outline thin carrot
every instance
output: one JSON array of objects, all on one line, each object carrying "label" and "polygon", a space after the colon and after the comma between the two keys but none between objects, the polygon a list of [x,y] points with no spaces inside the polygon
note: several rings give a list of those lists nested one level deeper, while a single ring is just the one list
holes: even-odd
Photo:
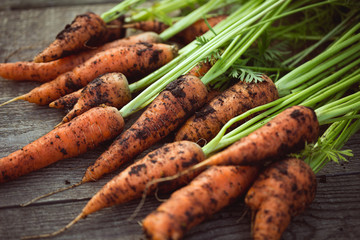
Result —
[{"label": "thin carrot", "polygon": [[210,141],[230,119],[250,109],[268,103],[277,99],[278,95],[275,85],[270,78],[265,75],[261,77],[265,80],[257,83],[249,83],[242,80],[223,92],[188,119],[178,131],[175,137],[175,141],[186,140],[197,142],[199,144],[203,142],[205,143]]},{"label": "thin carrot", "polygon": [[130,128],[117,137],[110,147],[96,160],[96,162],[87,169],[82,181],[83,182],[95,181],[104,175],[113,171],[118,168],[123,164],[134,158],[135,156],[166,136],[175,129],[200,107],[204,104],[207,93],[206,87],[199,78],[190,75],[186,75],[179,78],[168,85],[165,90],[160,93]]},{"label": "thin carrot", "polygon": [[[152,180],[166,176],[170,176],[181,170],[204,160],[205,156],[199,146],[195,143],[187,141],[181,141],[167,144],[147,154],[145,157],[131,165],[124,170],[107,183],[103,188],[94,195],[82,210],[82,212],[71,222],[65,227],[53,233],[36,236],[29,236],[24,239],[46,237],[54,236],[64,231],[81,219],[91,214],[104,208],[123,203],[140,198],[143,194],[147,183]],[[187,184],[194,176],[199,174],[194,172],[193,174],[186,176],[170,184],[166,184],[165,191],[167,191],[181,185]],[[157,186],[154,185],[147,194],[149,194],[155,190]]]},{"label": "thin carrot", "polygon": [[[203,19],[198,20],[191,25],[180,32],[169,40],[180,43],[185,45],[191,42],[209,30],[208,23],[210,27],[213,27],[227,17],[226,15],[220,15],[213,17],[207,18],[206,21]],[[157,33],[161,33],[169,27],[169,26],[160,21],[154,20],[149,20],[145,21],[142,21],[124,24],[123,28],[134,28],[139,30],[148,31],[153,31]]]},{"label": "thin carrot", "polygon": [[244,193],[250,186],[257,175],[257,168],[248,166],[213,166],[203,172],[194,179],[186,186],[174,192],[168,200],[163,203],[154,211],[147,216],[142,222],[142,227],[148,239],[165,240],[174,240],[181,239],[185,234],[189,230],[211,216],[218,211],[232,202]]},{"label": "thin carrot", "polygon": [[290,223],[291,218],[303,212],[314,199],[317,185],[315,175],[311,168],[304,161],[294,158],[277,161],[266,168],[264,172],[260,174],[258,178],[249,190],[245,198],[245,203],[251,208],[253,216],[252,219],[252,231],[253,239],[280,239],[282,234]]},{"label": "thin carrot", "polygon": [[124,120],[115,107],[98,107],[90,110],[76,118],[72,121],[57,128],[19,150],[14,152],[7,156],[0,159],[0,183],[15,179],[21,176],[49,165],[62,159],[76,156],[96,147],[102,142],[113,138],[119,134],[122,130],[124,125]]},{"label": "thin carrot", "polygon": [[57,99],[50,103],[49,102],[49,107],[61,109],[65,109],[69,110],[73,108],[73,107],[81,96],[81,93],[84,88],[81,88],[81,89],[63,96]]},{"label": "thin carrot", "polygon": [[87,46],[94,46],[94,42],[101,38],[105,35],[106,31],[106,25],[104,21],[97,15],[91,12],[89,12],[76,16],[71,25],[66,25],[64,29],[61,32],[57,34],[56,38],[49,46],[36,56],[34,58],[34,62],[47,62],[61,58],[67,55],[71,55],[75,52],[82,50]]},{"label": "thin carrot", "polygon": [[123,28],[127,29],[128,28],[133,28],[137,30],[146,31],[150,31],[158,33],[158,34],[162,32],[169,27],[168,25],[160,21],[156,20],[146,20],[144,21],[139,21],[135,22],[127,23],[123,25]]},{"label": "thin carrot", "polygon": [[119,108],[123,106],[131,100],[131,95],[127,80],[125,76],[121,73],[116,72],[114,73],[108,73],[100,76],[96,78],[83,88],[78,99],[76,103],[71,110],[62,120],[61,124],[68,122],[75,117],[96,106],[103,104],[114,107]]},{"label": "thin carrot", "polygon": [[124,38],[126,34],[126,29],[123,27],[124,23],[124,16],[121,16],[107,23],[106,24],[106,31],[104,36],[102,40],[100,40],[104,43],[109,42],[111,42],[115,40]]},{"label": "thin carrot", "polygon": [[155,33],[151,32],[145,32],[139,34],[116,40],[105,44],[95,48],[84,51],[56,60],[44,63],[28,62],[0,63],[0,76],[4,78],[13,80],[22,81],[32,81],[47,82],[54,79],[61,74],[71,70],[77,66],[81,64],[98,53],[104,51],[108,49],[117,47],[122,46],[127,46],[142,42],[153,43],[159,43],[161,40],[159,36]]},{"label": "thin carrot", "polygon": [[10,100],[2,104],[3,105],[18,100],[23,100],[41,105],[46,105],[62,96],[79,89],[87,85],[91,81],[100,75],[110,72],[122,72],[126,77],[133,76],[142,75],[154,70],[159,67],[165,64],[174,58],[177,52],[177,47],[165,44],[154,44],[140,43],[133,46],[112,48],[98,53],[82,64],[78,66],[71,71],[62,74],[52,81],[45,83],[29,92],[25,94]]},{"label": "thin carrot", "polygon": [[187,74],[195,76],[200,77],[204,76],[209,70],[212,66],[212,62],[211,61],[207,61],[205,62],[201,62],[194,66]]}]

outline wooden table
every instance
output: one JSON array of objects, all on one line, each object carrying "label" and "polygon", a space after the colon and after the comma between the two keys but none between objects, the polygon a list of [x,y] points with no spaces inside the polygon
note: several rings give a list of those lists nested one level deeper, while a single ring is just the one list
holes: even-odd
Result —
[{"label": "wooden table", "polygon": [[[0,239],[18,239],[22,236],[51,232],[63,226],[75,217],[93,194],[97,192],[115,173],[97,182],[86,184],[77,188],[47,198],[27,207],[22,207],[18,205],[41,194],[79,181],[88,165],[94,161],[110,143],[103,144],[95,150],[74,158],[61,161],[39,171],[32,173],[17,180],[0,185]],[[286,239],[354,239],[360,237],[360,146],[360,133],[357,133],[344,147],[352,149],[355,156],[348,159],[349,162],[339,164],[329,163],[318,175],[318,189],[316,199],[305,213],[295,218],[282,237]],[[101,13],[111,8],[117,2],[105,1],[45,1],[38,0],[22,1],[3,0],[0,7],[0,62],[25,60],[29,60],[55,38],[57,32],[73,19],[75,15],[89,10],[97,13]],[[0,108],[0,158],[5,156],[43,135],[52,129],[64,115],[65,111],[43,107],[21,101],[17,101]],[[126,221],[140,201],[135,201],[103,210],[88,217],[54,239],[145,239],[138,222],[160,204],[155,198],[149,197],[135,220]],[[184,239],[250,239],[250,213],[244,206],[243,201],[239,200],[189,232]],[[0,78],[0,103],[25,93],[40,84],[27,82],[14,82]],[[127,121],[129,122],[136,118],[136,114]]]}]

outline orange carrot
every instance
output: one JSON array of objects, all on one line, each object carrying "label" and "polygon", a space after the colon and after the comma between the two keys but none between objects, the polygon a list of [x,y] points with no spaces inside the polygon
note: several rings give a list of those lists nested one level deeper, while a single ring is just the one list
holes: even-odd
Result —
[{"label": "orange carrot", "polygon": [[207,62],[201,62],[199,63],[188,72],[187,74],[195,76],[200,77],[204,76],[209,70],[212,66],[212,63],[209,61],[205,61]]},{"label": "orange carrot", "polygon": [[81,95],[81,93],[84,88],[81,88],[81,89],[63,96],[55,100],[49,104],[49,107],[61,109],[63,109],[63,108],[68,110],[72,109],[80,97]]},{"label": "orange carrot", "polygon": [[103,104],[114,107],[119,108],[123,106],[131,100],[131,95],[127,80],[125,76],[121,73],[116,72],[114,73],[108,73],[100,76],[92,81],[86,86],[83,89],[80,94],[81,94],[76,103],[68,114],[62,120],[61,124],[68,122],[75,117],[96,106]]},{"label": "orange carrot", "polygon": [[294,106],[284,110],[266,124],[233,144],[224,150],[218,153],[213,155],[194,168],[200,168],[205,166],[218,165],[255,165],[262,164],[267,159],[280,156],[303,148],[306,142],[311,143],[317,139],[319,132],[319,124],[315,112],[310,108],[302,106]]},{"label": "orange carrot", "polygon": [[190,115],[197,109],[203,105],[206,98],[207,92],[206,86],[202,83],[200,79],[194,76],[187,75],[179,78],[168,85],[166,89],[159,94],[131,127],[116,138],[110,147],[98,158],[94,164],[87,169],[82,181],[85,182],[97,180],[105,174],[112,172],[158,141],[162,139],[179,126]]},{"label": "orange carrot", "polygon": [[[200,147],[195,143],[187,141],[181,141],[167,144],[147,154],[145,157],[131,165],[121,172],[111,180],[99,191],[94,195],[82,210],[82,212],[71,222],[65,227],[53,233],[36,236],[31,236],[27,238],[51,237],[64,231],[81,219],[91,214],[104,208],[123,203],[140,198],[145,190],[147,183],[154,179],[173,175],[180,170],[180,171],[205,159],[205,156]],[[198,173],[194,172],[190,175],[184,176],[180,179],[178,179],[170,184],[166,184],[165,189],[167,191],[174,188],[188,183]],[[149,194],[155,190],[157,186],[153,185],[151,189],[147,193]]]},{"label": "orange carrot", "polygon": [[36,56],[34,58],[34,62],[47,62],[58,59],[84,49],[88,45],[93,46],[96,39],[101,39],[106,33],[106,25],[104,21],[97,15],[91,12],[89,12],[77,16],[70,25],[66,25],[64,30],[57,34],[56,38],[49,46]]},{"label": "orange carrot", "polygon": [[168,200],[163,203],[153,212],[146,217],[142,222],[142,226],[148,239],[165,240],[174,240],[181,239],[187,231],[205,220],[218,211],[232,202],[247,190],[257,175],[257,170],[255,167],[243,166],[213,166],[203,172],[194,179],[186,186],[174,192]]},{"label": "orange carrot", "polygon": [[146,21],[141,21],[129,23],[124,24],[123,26],[125,29],[128,28],[132,28],[143,31],[150,31],[158,33],[158,34],[161,33],[169,27],[168,25],[160,21],[154,20],[144,20]]},{"label": "orange carrot", "polygon": [[103,43],[110,42],[125,37],[126,33],[126,29],[124,27],[123,29],[124,21],[124,16],[120,16],[120,17],[114,20],[113,20],[106,24],[106,31],[102,40],[100,41]]},{"label": "orange carrot", "polygon": [[122,130],[124,125],[124,121],[118,110],[113,107],[98,107],[90,110],[76,118],[72,121],[57,128],[19,150],[14,152],[7,156],[0,159],[0,183],[15,179],[21,176],[49,165],[59,160],[76,156],[96,147],[102,142],[113,138],[119,134]]},{"label": "orange carrot", "polygon": [[311,168],[303,161],[293,158],[291,159],[285,159],[274,163],[267,167],[265,171],[258,178],[248,192],[245,199],[245,203],[251,208],[253,216],[252,219],[252,231],[253,239],[281,239],[281,236],[289,224],[292,217],[302,213],[307,207],[314,200],[316,191],[316,178]]},{"label": "orange carrot", "polygon": [[177,48],[173,45],[140,43],[132,46],[112,48],[98,53],[82,64],[78,66],[71,71],[62,74],[52,81],[45,83],[29,92],[23,95],[10,100],[3,104],[18,100],[23,100],[41,105],[46,105],[62,96],[77,90],[85,86],[91,81],[100,75],[110,72],[122,72],[127,78],[130,76],[134,76],[150,72],[165,64],[174,58],[177,52]]},{"label": "orange carrot", "polygon": [[54,79],[58,76],[63,73],[71,70],[77,66],[83,63],[90,58],[96,54],[111,48],[122,46],[128,46],[133,45],[137,43],[143,42],[152,43],[158,43],[161,41],[159,36],[155,33],[151,32],[145,32],[143,33],[120,39],[107,43],[94,49],[90,49],[86,51],[84,51],[56,60],[44,63],[26,62],[0,63],[0,76],[4,78],[9,79],[20,81],[32,81],[47,82]]},{"label": "orange carrot", "polygon": [[[171,38],[171,41],[177,42],[185,45],[193,41],[197,37],[202,35],[209,30],[209,28],[204,19],[200,19],[188,27]],[[148,31],[152,31],[158,33],[160,33],[169,27],[167,25],[161,22],[154,20],[149,20],[147,21],[142,21],[125,24],[122,26],[125,28],[134,28],[139,30]],[[207,18],[207,21],[210,26],[213,27],[220,22],[228,16],[222,15],[213,17]]]},{"label": "orange carrot", "polygon": [[175,137],[175,141],[186,140],[197,142],[199,144],[209,142],[231,118],[241,114],[252,108],[268,103],[277,99],[278,95],[277,89],[271,79],[264,75],[262,77],[264,81],[257,83],[250,83],[243,81],[239,81],[239,82],[223,92],[208,103],[200,110],[187,120],[184,125],[180,128]]}]

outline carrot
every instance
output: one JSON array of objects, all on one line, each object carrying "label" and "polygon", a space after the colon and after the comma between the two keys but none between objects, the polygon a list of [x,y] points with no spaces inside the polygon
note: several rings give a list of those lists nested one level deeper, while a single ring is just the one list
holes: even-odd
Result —
[{"label": "carrot", "polygon": [[85,51],[80,52],[60,59],[44,63],[26,62],[0,63],[0,76],[4,78],[9,79],[20,81],[32,81],[47,82],[54,79],[58,76],[63,73],[71,70],[77,66],[83,63],[90,58],[96,54],[111,48],[122,46],[127,46],[142,42],[153,43],[158,43],[161,41],[159,37],[156,33],[150,32],[146,32],[125,38],[112,41],[96,48]]},{"label": "carrot", "polygon": [[295,158],[291,158],[275,162],[266,169],[258,178],[249,190],[245,198],[245,203],[251,208],[253,216],[252,219],[252,231],[253,239],[280,239],[282,234],[290,223],[291,218],[303,212],[314,199],[316,191],[316,177],[312,170],[304,161]]},{"label": "carrot", "polygon": [[[142,159],[134,163],[121,172],[111,180],[99,191],[94,195],[82,210],[82,212],[72,221],[65,227],[53,233],[36,236],[31,236],[26,238],[41,237],[48,237],[56,235],[64,231],[81,219],[91,214],[104,208],[123,203],[139,198],[142,196],[148,182],[161,177],[174,175],[177,171],[182,170],[205,159],[205,156],[199,146],[195,143],[187,141],[181,141],[167,144],[149,153]],[[199,174],[194,172],[193,174],[185,176],[170,184],[166,184],[164,190],[167,191],[181,185],[188,183],[194,176]],[[153,192],[157,186],[153,185],[151,189],[147,192],[149,194]]]},{"label": "carrot", "polygon": [[194,111],[202,106],[206,98],[207,92],[206,86],[201,82],[199,78],[190,75],[186,75],[179,78],[168,85],[165,90],[160,93],[130,128],[117,137],[110,147],[96,160],[96,162],[87,169],[82,181],[83,182],[95,181],[104,175],[113,171],[158,141],[162,139],[175,129],[191,115]]},{"label": "carrot", "polygon": [[76,156],[96,147],[102,142],[113,138],[119,134],[122,130],[124,125],[124,120],[115,107],[98,107],[90,110],[76,118],[72,121],[57,128],[19,150],[14,152],[7,156],[0,159],[0,183],[15,179],[21,176],[49,165],[62,159]]},{"label": "carrot", "polygon": [[[206,21],[204,19],[200,19],[171,38],[171,40],[185,45],[191,42],[209,30],[207,23],[212,27],[213,27],[220,22],[228,17],[224,15],[220,15],[213,17],[207,18]],[[139,30],[148,31],[152,31],[157,33],[161,33],[169,27],[160,21],[152,20],[147,21],[142,21],[125,24],[122,26],[125,28],[134,28]]]},{"label": "carrot", "polygon": [[123,74],[115,72],[117,73],[108,73],[100,76],[92,81],[86,86],[83,89],[79,98],[74,106],[71,110],[62,120],[61,124],[68,122],[75,117],[96,106],[103,104],[114,107],[119,108],[123,106],[131,100],[131,95],[130,90],[128,86],[128,82],[126,78]]},{"label": "carrot", "polygon": [[219,95],[188,119],[182,127],[178,131],[175,137],[175,141],[184,140],[194,141],[200,144],[200,142],[209,142],[219,132],[223,125],[229,121],[230,119],[255,107],[268,103],[277,99],[278,95],[275,85],[270,78],[265,75],[261,77],[265,80],[258,83],[249,83],[244,81],[240,81]]},{"label": "carrot", "polygon": [[212,66],[212,63],[209,61],[205,61],[207,62],[201,62],[199,63],[190,70],[187,74],[195,76],[200,77],[204,76],[209,70]]},{"label": "carrot", "polygon": [[149,239],[166,240],[171,240],[181,239],[187,231],[202,222],[221,209],[232,202],[247,190],[257,175],[257,168],[248,166],[213,166],[203,172],[194,179],[186,186],[174,192],[168,200],[163,203],[154,211],[147,216],[142,222],[142,226],[146,235]]},{"label": "carrot", "polygon": [[[81,95],[81,93],[84,88],[81,88],[81,89],[63,96],[57,99],[50,103],[49,102],[49,107],[61,109],[63,109],[63,108],[68,110],[72,109],[80,97]],[[90,81],[89,85],[91,83]]]},{"label": "carrot", "polygon": [[122,72],[126,77],[133,76],[150,72],[172,60],[175,56],[177,51],[176,47],[172,45],[139,43],[133,46],[112,48],[98,53],[82,64],[78,66],[71,71],[62,74],[52,81],[45,83],[29,92],[25,94],[10,100],[2,104],[3,105],[16,100],[23,100],[41,105],[46,105],[62,96],[79,89],[87,85],[91,81],[100,75],[110,72]]},{"label": "carrot", "polygon": [[286,109],[280,113],[266,124],[258,129],[254,131],[247,136],[242,138],[224,150],[210,157],[205,161],[195,167],[200,167],[214,165],[257,165],[262,163],[267,159],[280,156],[303,148],[306,142],[311,143],[317,139],[319,132],[319,124],[315,112],[310,108],[302,106],[294,106]]},{"label": "carrot", "polygon": [[169,27],[168,25],[160,21],[154,20],[144,20],[146,21],[142,21],[127,23],[123,25],[123,28],[127,29],[128,28],[132,28],[143,31],[150,31],[158,33],[158,34],[161,33]]},{"label": "carrot", "polygon": [[84,49],[87,45],[92,47],[96,39],[101,39],[105,35],[106,31],[106,25],[104,21],[97,15],[91,12],[89,12],[76,16],[71,25],[66,25],[64,29],[59,33],[57,34],[56,38],[49,46],[36,56],[34,58],[34,62],[47,62],[58,59]]},{"label": "carrot", "polygon": [[104,36],[101,40],[102,43],[110,42],[119,39],[124,38],[126,34],[126,30],[127,29],[123,28],[124,22],[124,16],[120,16],[120,17],[111,21],[107,23],[106,24],[106,31]]}]

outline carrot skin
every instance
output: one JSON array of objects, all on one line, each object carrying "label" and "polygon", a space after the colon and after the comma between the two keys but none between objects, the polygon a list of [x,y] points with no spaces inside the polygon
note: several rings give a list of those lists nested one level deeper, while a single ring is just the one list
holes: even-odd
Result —
[{"label": "carrot skin", "polygon": [[77,90],[87,85],[90,81],[103,74],[111,72],[122,72],[128,79],[128,76],[134,76],[147,73],[154,70],[170,61],[176,56],[177,48],[174,46],[163,44],[154,44],[140,43],[130,47],[121,47],[113,48],[98,53],[82,64],[78,66],[71,71],[62,74],[52,81],[45,83],[22,96],[22,99],[40,105],[46,105],[62,96]]},{"label": "carrot skin", "polygon": [[157,43],[161,42],[160,36],[152,32],[146,32],[124,38],[112,41],[98,47],[84,51],[56,60],[44,63],[28,62],[0,63],[0,76],[4,78],[19,81],[33,81],[46,82],[50,81],[54,79],[61,74],[70,71],[90,58],[96,54],[105,50],[121,46],[130,46],[139,43],[143,42],[150,43]]},{"label": "carrot skin", "polygon": [[63,118],[62,123],[68,122],[75,117],[96,106],[103,104],[115,107],[119,109],[131,100],[131,94],[126,77],[121,73],[115,72],[105,74],[98,77],[92,81],[86,86],[82,89],[80,96],[70,112]]},{"label": "carrot skin", "polygon": [[257,168],[248,166],[213,166],[203,172],[194,179],[186,186],[174,192],[167,201],[163,203],[153,212],[148,215],[142,222],[142,226],[145,233],[149,239],[164,240],[174,240],[181,239],[188,230],[199,224],[243,194],[250,186],[257,175]]},{"label": "carrot skin", "polygon": [[98,107],[90,110],[70,122],[55,129],[19,150],[14,152],[7,156],[0,159],[0,183],[15,179],[21,176],[49,165],[59,160],[76,156],[96,147],[102,142],[113,138],[121,132],[124,126],[124,121],[118,110],[113,107]]},{"label": "carrot skin", "polygon": [[304,148],[305,142],[309,143],[313,142],[318,138],[319,132],[319,124],[315,112],[310,108],[302,106],[294,106],[286,109],[271,120],[266,124],[245,137],[236,142],[224,150],[212,156],[206,160],[208,165],[257,165],[270,158],[282,156],[286,154]]},{"label": "carrot skin", "polygon": [[282,234],[289,224],[292,217],[302,213],[315,198],[317,184],[315,175],[311,168],[302,160],[294,158],[290,158],[277,161],[266,168],[264,172],[260,174],[258,178],[249,190],[245,198],[245,202],[251,209],[254,216],[252,224],[252,233],[254,239],[280,239]]},{"label": "carrot skin", "polygon": [[186,121],[176,134],[175,141],[186,140],[197,142],[209,142],[221,129],[229,120],[255,107],[268,103],[277,99],[278,97],[278,93],[275,85],[270,78],[264,75],[263,76],[264,81],[257,83],[249,83],[242,81],[240,81],[213,99]]},{"label": "carrot skin", "polygon": [[207,92],[206,86],[202,83],[200,79],[194,76],[188,75],[179,78],[168,85],[166,89],[159,94],[130,128],[117,137],[110,147],[98,158],[94,164],[87,169],[82,181],[84,182],[97,180],[105,174],[109,173],[115,170],[155,143],[167,136],[171,132],[175,130],[186,118],[203,105],[206,98]]},{"label": "carrot skin", "polygon": [[[151,181],[162,177],[175,175],[179,171],[183,170],[188,167],[204,160],[205,156],[200,147],[195,143],[187,141],[182,141],[180,142],[169,143],[149,153],[143,158],[131,165],[121,172],[111,180],[99,191],[95,194],[83,209],[82,214],[87,215],[106,207],[127,202],[131,200],[137,199],[142,196],[147,184]],[[171,184],[171,188],[165,189],[168,191],[175,188],[176,186],[183,185],[191,181],[191,179],[199,172],[195,172],[191,174],[182,176],[182,177]],[[149,190],[148,194],[154,191],[159,184],[153,184]],[[169,185],[169,183],[165,183],[165,185]]]},{"label": "carrot skin", "polygon": [[65,26],[65,27],[61,32],[57,34],[56,39],[46,48],[40,53],[34,57],[34,62],[47,62],[61,58],[65,56],[70,55],[87,47],[87,43],[91,44],[96,39],[101,39],[106,33],[106,25],[104,21],[97,15],[91,12],[88,12],[83,14],[76,16],[72,23]]}]

